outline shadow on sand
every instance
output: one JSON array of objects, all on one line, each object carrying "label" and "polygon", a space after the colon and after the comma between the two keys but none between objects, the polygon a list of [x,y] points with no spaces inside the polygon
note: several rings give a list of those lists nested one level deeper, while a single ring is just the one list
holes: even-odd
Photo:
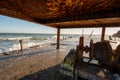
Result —
[{"label": "shadow on sand", "polygon": [[65,79],[61,76],[59,71],[60,67],[59,63],[58,65],[56,65],[52,67],[50,67],[41,71],[39,71],[35,73],[25,76],[17,80],[67,80]]}]

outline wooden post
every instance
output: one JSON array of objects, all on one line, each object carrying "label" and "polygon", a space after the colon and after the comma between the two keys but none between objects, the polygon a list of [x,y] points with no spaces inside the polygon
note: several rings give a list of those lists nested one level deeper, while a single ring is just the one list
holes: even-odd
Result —
[{"label": "wooden post", "polygon": [[104,41],[105,33],[105,27],[102,27],[102,31],[101,38],[101,42]]},{"label": "wooden post", "polygon": [[84,44],[84,37],[83,36],[79,38],[79,46],[82,46],[83,48]]},{"label": "wooden post", "polygon": [[57,28],[57,49],[61,48],[60,47],[60,28]]},{"label": "wooden post", "polygon": [[23,51],[22,42],[22,40],[19,40],[21,49],[19,50],[22,51]]},{"label": "wooden post", "polygon": [[78,54],[78,60],[83,60],[83,54],[84,42],[84,37],[83,36],[79,38],[79,48],[77,49],[78,51],[77,56]]}]

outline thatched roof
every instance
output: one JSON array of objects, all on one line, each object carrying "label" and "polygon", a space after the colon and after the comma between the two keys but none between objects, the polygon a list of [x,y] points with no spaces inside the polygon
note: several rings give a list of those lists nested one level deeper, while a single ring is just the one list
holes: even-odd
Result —
[{"label": "thatched roof", "polygon": [[68,28],[81,27],[101,27],[107,26],[111,27],[112,26],[119,27],[120,25],[120,1],[118,0],[0,0],[0,14],[9,16],[25,20],[38,23],[43,24],[54,27]]}]

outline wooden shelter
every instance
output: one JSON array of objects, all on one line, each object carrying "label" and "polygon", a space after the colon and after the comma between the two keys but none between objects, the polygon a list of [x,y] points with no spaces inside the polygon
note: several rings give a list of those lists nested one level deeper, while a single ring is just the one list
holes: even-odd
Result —
[{"label": "wooden shelter", "polygon": [[105,27],[120,27],[120,1],[118,0],[1,0],[0,3],[0,14],[8,16],[25,20],[32,22],[33,22],[56,28],[57,28],[57,37],[58,35],[57,42],[57,49],[59,49],[60,37],[60,29],[63,28],[83,28],[93,27],[97,28],[99,27],[103,27],[102,36],[101,40],[103,40],[104,39]]}]

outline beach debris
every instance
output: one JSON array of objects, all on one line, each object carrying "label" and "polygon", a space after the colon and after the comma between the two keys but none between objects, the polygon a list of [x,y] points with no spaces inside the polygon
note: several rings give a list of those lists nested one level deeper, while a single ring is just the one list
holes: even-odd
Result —
[{"label": "beach debris", "polygon": [[60,73],[70,77],[73,78],[74,76],[74,66],[76,59],[76,54],[75,56],[76,50],[75,49],[71,49],[68,54],[65,58],[64,60],[60,65]]},{"label": "beach debris", "polygon": [[[79,38],[79,41],[80,39],[79,44],[76,49],[78,50],[74,50],[74,53],[71,49],[70,52],[68,54],[65,58],[63,62],[62,61],[60,68],[61,66],[60,72],[65,76],[71,77],[76,79],[74,80],[78,80],[78,76],[84,78],[84,79],[95,80],[114,80],[113,74],[111,73],[118,73],[119,75],[120,71],[120,50],[119,52],[120,48],[120,45],[118,45],[118,47],[116,49],[115,53],[114,53],[110,44],[108,41],[105,41],[93,43],[93,41],[91,38],[90,45],[91,46],[85,46],[84,48],[84,38],[83,36]],[[83,52],[84,52],[88,53],[89,51],[89,57],[85,57],[83,56]],[[93,59],[98,60],[98,63],[91,63],[92,58]],[[88,62],[83,61],[83,57],[85,60],[85,58],[89,59]],[[68,56],[69,54],[73,54],[70,56],[74,56],[74,55],[77,57],[70,57]],[[115,79],[118,80],[120,79]],[[74,59],[75,58],[77,59]]]},{"label": "beach debris", "polygon": [[[76,79],[76,78],[78,78],[79,75],[79,78],[81,78],[82,80],[84,80],[84,79],[88,79],[88,80],[113,80],[113,77],[112,74],[109,70],[105,69],[98,66],[97,65],[89,64],[88,63],[82,61],[79,62],[80,61],[76,62],[76,50],[75,49],[71,49],[67,56],[65,57],[64,61],[60,64],[60,72],[63,77],[65,77],[65,78],[72,78],[72,79],[78,80],[78,79]],[[75,77],[76,76],[76,78]]]},{"label": "beach debris", "polygon": [[77,47],[77,60],[79,61],[83,61],[84,56],[83,58],[83,52],[89,52],[89,59],[91,59],[87,62],[90,63],[91,60],[94,59],[98,60],[98,62],[102,67],[103,65],[105,69],[106,68],[110,70],[112,72],[114,72],[119,73],[120,71],[120,62],[119,64],[120,60],[120,45],[118,45],[117,49],[116,47],[116,52],[114,53],[110,44],[108,41],[105,41],[93,43],[93,40],[90,41],[90,47],[86,46],[84,48],[84,37],[80,37],[79,45]]}]

